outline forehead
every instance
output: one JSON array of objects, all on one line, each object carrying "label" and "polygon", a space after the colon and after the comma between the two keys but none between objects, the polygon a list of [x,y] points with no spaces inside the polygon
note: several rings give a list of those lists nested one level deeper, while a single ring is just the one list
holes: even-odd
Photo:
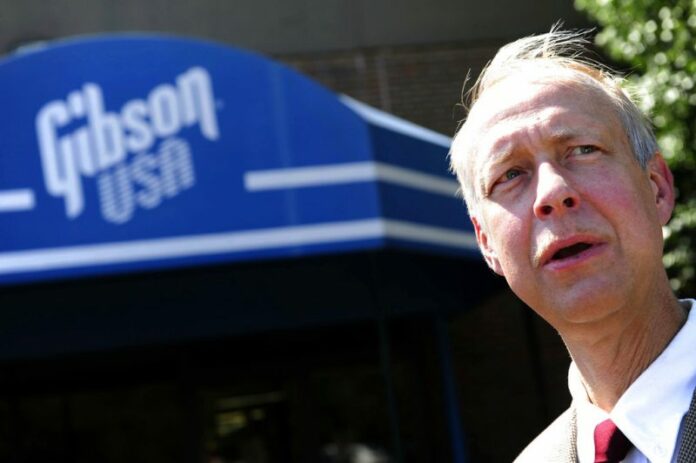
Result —
[{"label": "forehead", "polygon": [[476,128],[474,133],[492,128],[499,124],[520,121],[519,124],[530,123],[547,119],[553,115],[577,116],[582,119],[595,120],[600,119],[604,122],[618,122],[618,115],[614,105],[605,91],[596,86],[583,83],[564,81],[555,82],[546,80],[519,81],[513,78],[509,78],[495,85],[484,92],[471,110],[467,123]]},{"label": "forehead", "polygon": [[614,105],[607,94],[601,88],[578,82],[520,81],[510,78],[486,90],[481,96],[472,109],[466,124],[471,151],[478,162],[483,161],[497,151],[512,149],[516,143],[534,136],[542,141],[547,140],[570,138],[586,134],[597,136],[604,134],[624,139],[626,135]]}]

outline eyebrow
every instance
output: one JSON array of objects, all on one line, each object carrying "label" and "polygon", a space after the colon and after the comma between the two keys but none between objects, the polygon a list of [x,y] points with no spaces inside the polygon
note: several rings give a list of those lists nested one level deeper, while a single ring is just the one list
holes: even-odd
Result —
[{"label": "eyebrow", "polygon": [[[588,134],[597,134],[602,130],[602,127],[595,124],[587,124],[580,130],[569,128],[560,128],[556,130],[551,130],[551,135],[545,138],[549,140],[553,144],[559,144],[566,143],[572,140],[588,136]],[[489,155],[483,165],[486,172],[493,170],[497,167],[506,163],[513,157],[516,150],[514,144],[508,141],[504,141],[501,148],[495,149],[498,143],[494,143]],[[484,197],[488,196],[486,181],[487,177],[484,175],[479,175],[478,182]]]},{"label": "eyebrow", "polygon": [[[553,144],[561,144],[576,139],[586,137],[591,134],[593,138],[599,138],[597,134],[602,130],[602,127],[594,124],[589,124],[581,130],[562,128],[552,131],[551,135],[545,138]],[[497,149],[495,142],[490,151],[490,155],[485,165],[491,165],[495,166],[506,162],[513,154],[515,147],[510,141],[504,141],[501,148]]]}]

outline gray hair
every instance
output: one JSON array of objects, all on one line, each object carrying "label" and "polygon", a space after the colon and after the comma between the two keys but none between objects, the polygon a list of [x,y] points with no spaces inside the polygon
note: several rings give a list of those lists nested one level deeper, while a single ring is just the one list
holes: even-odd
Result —
[{"label": "gray hair", "polygon": [[[473,108],[483,93],[497,83],[514,76],[537,75],[552,82],[557,81],[593,88],[602,92],[616,111],[621,121],[636,159],[644,169],[658,150],[651,123],[638,107],[634,99],[623,86],[624,79],[604,65],[583,56],[586,52],[589,44],[586,32],[575,32],[558,30],[553,28],[549,33],[523,38],[503,46],[484,69],[468,94],[468,107]],[[467,160],[472,149],[475,134],[468,132],[468,119],[461,126],[454,139],[450,153],[450,167],[458,177],[470,215],[474,216],[478,198]]]}]

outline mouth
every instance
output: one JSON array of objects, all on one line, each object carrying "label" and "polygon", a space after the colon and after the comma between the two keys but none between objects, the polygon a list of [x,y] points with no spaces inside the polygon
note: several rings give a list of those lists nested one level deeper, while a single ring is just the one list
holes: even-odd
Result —
[{"label": "mouth", "polygon": [[558,270],[573,267],[583,261],[601,252],[604,247],[603,243],[592,237],[578,237],[560,240],[550,245],[542,255],[539,261],[542,265],[554,270]]},{"label": "mouth", "polygon": [[575,256],[592,247],[593,244],[586,242],[580,242],[569,246],[561,248],[552,255],[549,262],[566,259]]}]

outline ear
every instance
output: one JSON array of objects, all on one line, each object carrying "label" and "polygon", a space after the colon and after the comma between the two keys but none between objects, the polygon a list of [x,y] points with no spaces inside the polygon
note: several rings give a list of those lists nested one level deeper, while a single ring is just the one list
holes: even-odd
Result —
[{"label": "ear", "polygon": [[484,258],[490,268],[496,273],[502,276],[504,276],[502,268],[495,252],[488,240],[488,237],[486,233],[480,225],[476,217],[471,217],[474,228],[477,241]]},{"label": "ear", "polygon": [[672,214],[674,208],[675,198],[674,183],[673,176],[661,153],[657,152],[649,162],[647,168],[659,219],[662,225],[665,225],[669,220]]}]

